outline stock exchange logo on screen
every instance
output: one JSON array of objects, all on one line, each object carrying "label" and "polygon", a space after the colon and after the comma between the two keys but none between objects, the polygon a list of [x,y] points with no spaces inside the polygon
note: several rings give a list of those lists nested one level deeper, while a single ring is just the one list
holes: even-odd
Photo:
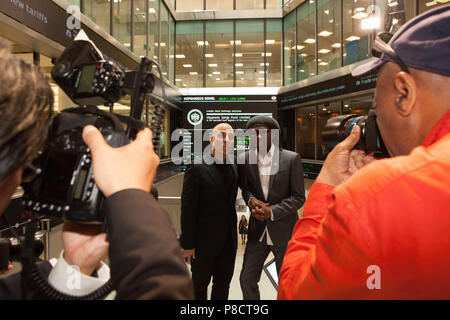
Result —
[{"label": "stock exchange logo on screen", "polygon": [[203,120],[203,114],[200,110],[196,109],[193,109],[188,113],[187,118],[188,122],[192,125],[195,126],[201,124]]}]

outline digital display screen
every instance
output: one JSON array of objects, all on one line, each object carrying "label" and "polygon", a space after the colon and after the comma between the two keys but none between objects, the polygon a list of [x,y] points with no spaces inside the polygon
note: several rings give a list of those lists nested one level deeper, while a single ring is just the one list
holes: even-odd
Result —
[{"label": "digital display screen", "polygon": [[77,164],[78,155],[74,154],[59,153],[51,152],[48,157],[45,171],[45,175],[40,187],[39,196],[51,199],[66,200],[69,189],[72,176]]},{"label": "digital display screen", "polygon": [[75,190],[74,199],[80,199],[82,194],[83,189],[87,175],[88,171],[86,170],[81,170],[79,174],[79,177],[77,185]]},{"label": "digital display screen", "polygon": [[92,82],[94,78],[94,74],[96,70],[97,66],[97,64],[93,65],[87,65],[83,67],[81,76],[78,85],[76,93],[93,93],[93,90],[91,89],[92,85]]},{"label": "digital display screen", "polygon": [[277,101],[275,96],[266,96],[242,97],[225,96],[219,97],[201,96],[197,97],[189,96],[183,98],[183,127],[187,129],[192,129],[201,125],[202,129],[213,129],[217,124],[227,122],[235,129],[245,129],[247,123],[252,117],[260,115],[277,118]]}]

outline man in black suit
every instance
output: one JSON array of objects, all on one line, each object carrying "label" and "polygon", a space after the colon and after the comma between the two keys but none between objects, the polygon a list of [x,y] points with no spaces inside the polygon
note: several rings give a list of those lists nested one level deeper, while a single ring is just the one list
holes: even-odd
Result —
[{"label": "man in black suit", "polygon": [[260,298],[258,284],[264,263],[271,250],[275,256],[277,272],[280,272],[284,255],[294,227],[298,219],[298,211],[303,205],[305,201],[305,193],[301,159],[299,154],[281,149],[278,140],[280,127],[275,119],[263,116],[256,116],[247,122],[247,129],[252,129],[256,138],[256,150],[251,150],[245,153],[245,163],[239,166],[239,172],[242,182],[242,193],[244,199],[251,209],[251,215],[248,230],[248,241],[245,252],[243,265],[240,277],[240,281],[244,299],[255,300]]},{"label": "man in black suit", "polygon": [[229,124],[223,123],[215,127],[210,138],[210,143],[212,148],[211,153],[214,159],[211,164],[203,163],[189,166],[184,177],[181,206],[181,244],[184,249],[184,255],[186,262],[191,264],[192,277],[196,299],[207,300],[207,289],[212,277],[213,283],[211,298],[223,300],[228,299],[229,287],[233,275],[237,245],[237,219],[235,205],[238,186],[238,174],[236,166],[227,161],[226,155],[231,153],[234,142],[233,128]]}]

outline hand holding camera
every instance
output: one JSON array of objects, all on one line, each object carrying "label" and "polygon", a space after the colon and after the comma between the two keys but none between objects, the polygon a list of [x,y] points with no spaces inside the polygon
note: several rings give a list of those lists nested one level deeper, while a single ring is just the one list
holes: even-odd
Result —
[{"label": "hand holding camera", "polygon": [[361,130],[359,126],[355,125],[352,129],[351,134],[344,140],[338,144],[334,148],[329,154],[326,160],[316,181],[316,182],[330,185],[335,187],[349,179],[353,174],[366,165],[375,160],[373,154],[366,154],[365,150],[354,149],[360,140],[360,132]]},{"label": "hand holding camera", "polygon": [[[135,140],[131,143],[120,148],[113,148],[106,143],[102,135],[98,129],[92,126],[86,126],[83,131],[83,138],[91,151],[93,162],[93,167],[96,184],[106,197],[108,197],[117,192],[127,189],[140,189],[149,192],[154,179],[159,162],[159,158],[154,151],[152,141],[152,132],[147,128],[139,132]],[[111,172],[116,173],[111,176]]]}]

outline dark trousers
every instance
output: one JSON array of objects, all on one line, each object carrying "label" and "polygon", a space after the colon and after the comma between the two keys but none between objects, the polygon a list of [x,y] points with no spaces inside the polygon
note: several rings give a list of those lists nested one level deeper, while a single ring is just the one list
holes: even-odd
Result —
[{"label": "dark trousers", "polygon": [[260,294],[258,285],[264,264],[270,252],[272,251],[275,257],[277,273],[279,274],[280,272],[285,252],[287,248],[287,244],[283,246],[276,246],[278,245],[271,246],[267,245],[265,241],[263,243],[258,241],[248,241],[245,252],[242,270],[240,276],[240,283],[244,301],[245,300],[260,300]]},{"label": "dark trousers", "polygon": [[196,252],[196,259],[191,262],[192,280],[193,280],[195,299],[198,300],[207,300],[207,289],[212,277],[213,283],[211,297],[212,300],[226,300],[228,299],[230,283],[233,275],[235,262],[236,252],[230,236],[230,241],[227,241],[222,252],[215,256],[205,256]]}]

